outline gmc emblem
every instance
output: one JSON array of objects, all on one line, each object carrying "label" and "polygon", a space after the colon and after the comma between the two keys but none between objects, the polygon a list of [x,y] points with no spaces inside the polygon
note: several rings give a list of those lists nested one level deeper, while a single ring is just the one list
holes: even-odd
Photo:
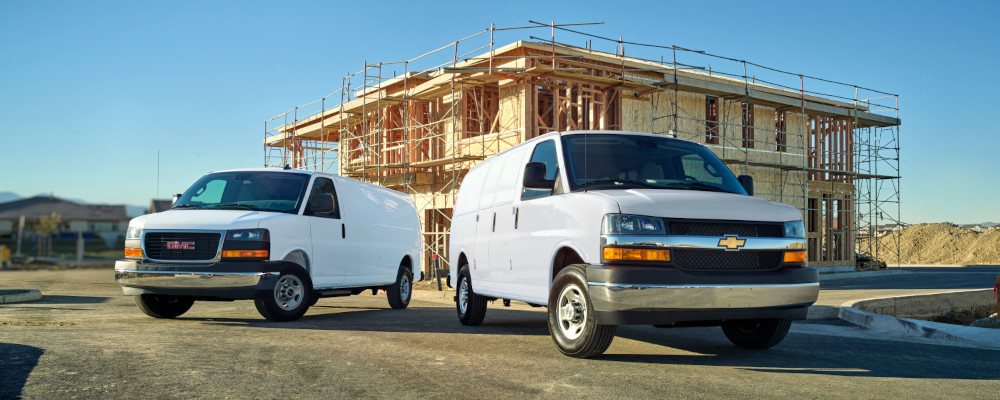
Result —
[{"label": "gmc emblem", "polygon": [[184,242],[172,241],[166,243],[167,249],[180,250],[195,250],[195,242]]}]

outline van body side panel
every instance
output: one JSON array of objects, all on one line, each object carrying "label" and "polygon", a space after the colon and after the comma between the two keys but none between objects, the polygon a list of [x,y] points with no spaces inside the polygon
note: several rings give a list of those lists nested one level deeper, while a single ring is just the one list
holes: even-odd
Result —
[{"label": "van body side panel", "polygon": [[495,188],[501,167],[502,160],[498,157],[485,166],[485,174],[482,187],[479,191],[479,202],[476,213],[476,229],[474,251],[470,257],[471,277],[477,285],[477,290],[486,288],[492,285],[489,252],[489,244],[492,237],[495,218],[493,207]]},{"label": "van body side panel", "polygon": [[514,238],[515,220],[519,220],[519,212],[514,203],[515,199],[520,193],[515,189],[520,187],[518,180],[522,179],[524,160],[526,153],[524,148],[515,150],[503,155],[500,165],[502,169],[497,183],[494,204],[494,211],[496,220],[489,247],[490,267],[490,280],[499,287],[510,283],[513,279],[511,253],[518,250],[510,246],[510,241]]},{"label": "van body side panel", "polygon": [[451,255],[449,275],[451,282],[457,282],[458,274],[462,266],[458,264],[460,255],[464,254],[468,259],[470,271],[474,267],[475,248],[477,228],[476,220],[479,209],[479,198],[489,165],[493,159],[488,159],[471,168],[464,178],[459,188],[453,210],[452,225],[448,251]]},{"label": "van body side panel", "polygon": [[570,193],[517,201],[520,215],[518,227],[510,240],[512,269],[511,289],[517,299],[540,304],[547,303],[551,278],[552,264],[558,250],[566,243],[572,243],[574,248],[581,249],[586,253],[579,255],[585,259],[599,257],[601,221],[605,214],[618,212],[617,204],[608,197],[587,193]]},{"label": "van body side panel", "polygon": [[[340,215],[351,214],[345,223],[344,231],[348,245],[347,258],[353,261],[345,268],[344,285],[353,286],[390,284],[395,281],[400,261],[406,255],[413,251],[410,245],[415,235],[419,235],[418,228],[406,228],[409,218],[405,218],[405,212],[413,212],[409,203],[386,189],[340,177],[336,183],[349,182],[345,197],[350,199]],[[338,197],[342,193],[338,184]]]}]

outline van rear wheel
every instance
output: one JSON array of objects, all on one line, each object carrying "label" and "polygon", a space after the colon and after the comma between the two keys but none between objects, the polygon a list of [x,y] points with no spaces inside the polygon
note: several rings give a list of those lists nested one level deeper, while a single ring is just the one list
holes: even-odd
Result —
[{"label": "van rear wheel", "polygon": [[405,309],[408,305],[410,301],[412,293],[412,274],[408,266],[401,265],[398,274],[396,282],[387,288],[387,297],[391,308],[396,309]]},{"label": "van rear wheel", "polygon": [[458,316],[460,321],[463,325],[474,326],[480,325],[484,319],[487,306],[487,299],[474,293],[467,265],[462,265],[459,274],[456,297],[456,303]]},{"label": "van rear wheel", "polygon": [[569,266],[562,269],[553,281],[548,304],[548,325],[550,333],[559,351],[568,356],[579,358],[588,358],[600,355],[611,345],[617,327],[613,325],[598,325],[587,287],[584,270],[577,266]]},{"label": "van rear wheel", "polygon": [[722,329],[724,333],[731,342],[739,347],[751,349],[765,349],[775,346],[783,340],[789,330],[791,322],[786,319],[761,319],[759,320],[743,320],[727,321],[722,324]]}]

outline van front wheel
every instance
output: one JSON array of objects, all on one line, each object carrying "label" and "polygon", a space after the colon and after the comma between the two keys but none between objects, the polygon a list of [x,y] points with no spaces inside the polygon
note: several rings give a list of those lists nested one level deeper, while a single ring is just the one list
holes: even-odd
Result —
[{"label": "van front wheel", "polygon": [[789,330],[791,322],[786,319],[761,319],[759,320],[741,320],[727,321],[722,324],[722,329],[727,338],[734,344],[739,347],[751,349],[765,349],[775,346],[783,340]]},{"label": "van front wheel", "polygon": [[183,314],[191,308],[194,302],[192,299],[179,296],[158,295],[152,294],[142,294],[133,297],[139,309],[149,316],[157,318],[174,318]]},{"label": "van front wheel", "polygon": [[304,273],[294,270],[288,270],[280,275],[272,291],[261,295],[254,300],[256,308],[262,316],[271,321],[278,322],[294,321],[303,316],[312,303],[313,294],[311,281]]},{"label": "van front wheel", "polygon": [[463,325],[476,326],[480,325],[484,319],[487,306],[487,299],[474,293],[467,265],[463,265],[460,270],[457,288],[456,299],[457,312],[460,321]]},{"label": "van front wheel", "polygon": [[563,354],[578,358],[589,358],[602,354],[610,345],[615,335],[616,325],[597,325],[596,316],[587,288],[584,270],[577,266],[568,266],[559,272],[553,282],[548,304],[548,325],[550,333],[557,347]]}]

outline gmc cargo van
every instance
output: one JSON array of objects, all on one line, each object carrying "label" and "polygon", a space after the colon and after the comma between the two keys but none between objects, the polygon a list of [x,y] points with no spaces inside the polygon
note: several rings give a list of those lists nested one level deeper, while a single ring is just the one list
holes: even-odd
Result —
[{"label": "gmc cargo van", "polygon": [[220,300],[253,299],[260,314],[271,321],[290,321],[300,318],[319,297],[346,296],[385,288],[391,308],[405,309],[410,301],[413,280],[421,280],[421,235],[418,217],[411,199],[402,193],[343,177],[316,172],[286,169],[253,169],[215,172],[202,177],[177,199],[170,210],[133,219],[129,225],[125,246],[125,259],[115,262],[115,276],[125,295],[135,296],[136,303],[143,312],[153,317],[173,318],[187,312],[195,300]]},{"label": "gmc cargo van", "polygon": [[486,159],[468,172],[457,194],[450,241],[451,266],[448,282],[457,289],[456,303],[459,320],[466,325],[479,325],[484,319],[488,301],[498,299],[523,301],[536,306],[548,306],[548,329],[558,349],[566,355],[585,358],[601,354],[610,346],[617,325],[650,324],[658,326],[719,325],[732,343],[745,348],[768,348],[782,341],[792,321],[806,318],[807,308],[817,300],[819,286],[817,271],[806,267],[805,234],[801,215],[797,208],[753,197],[750,176],[736,177],[709,149],[696,143],[659,135],[625,132],[587,131],[547,133]]}]

